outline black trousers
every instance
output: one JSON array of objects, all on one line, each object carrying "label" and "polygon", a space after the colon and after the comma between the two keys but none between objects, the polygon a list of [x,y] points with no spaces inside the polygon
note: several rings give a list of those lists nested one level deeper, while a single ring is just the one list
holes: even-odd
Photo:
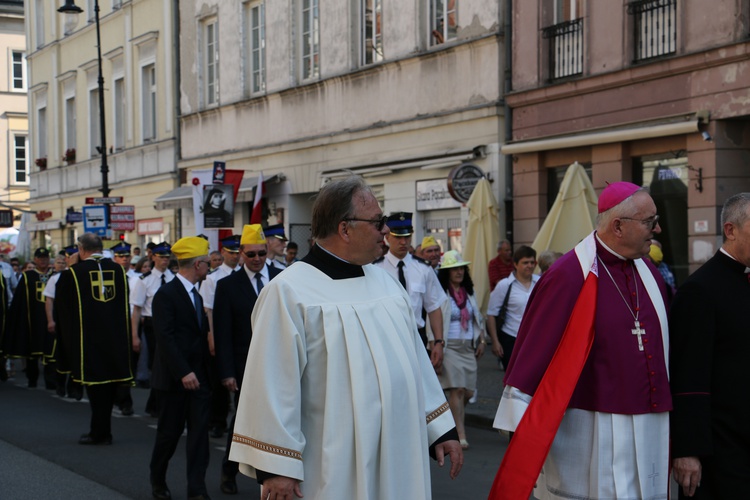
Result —
[{"label": "black trousers", "polygon": [[207,381],[201,380],[200,388],[194,392],[181,389],[170,391],[156,391],[159,408],[159,416],[156,437],[150,464],[150,479],[152,484],[165,484],[168,464],[176,449],[186,423],[188,432],[186,446],[188,496],[195,496],[206,493],[205,476],[209,461],[209,439],[208,434],[211,393]]},{"label": "black trousers", "polygon": [[94,439],[101,440],[111,437],[111,414],[117,395],[119,384],[115,383],[87,385],[86,390],[92,411],[89,435]]},{"label": "black trousers", "polygon": [[514,346],[515,344],[516,338],[501,331],[498,334],[498,339],[501,346],[503,348],[504,354],[502,359],[504,368],[507,370],[513,351]]},{"label": "black trousers", "polygon": [[234,395],[235,411],[232,417],[230,425],[227,431],[227,440],[225,453],[222,459],[222,474],[230,478],[235,478],[239,471],[239,463],[229,460],[229,456],[235,424],[237,411],[236,411],[239,406],[240,391],[238,390]]},{"label": "black trousers", "polygon": [[215,356],[210,356],[209,375],[212,393],[211,409],[210,416],[210,426],[219,428],[223,431],[227,429],[227,419],[229,412],[230,396],[228,391],[222,384],[218,374],[217,362]]},{"label": "black trousers", "polygon": [[[148,352],[147,365],[149,372],[152,370],[153,362],[155,358],[156,343],[153,328],[152,317],[144,317],[142,329],[143,335],[142,340],[145,340]],[[151,389],[149,395],[146,405],[145,411],[149,414],[154,414],[158,413],[158,399],[153,389]]]}]

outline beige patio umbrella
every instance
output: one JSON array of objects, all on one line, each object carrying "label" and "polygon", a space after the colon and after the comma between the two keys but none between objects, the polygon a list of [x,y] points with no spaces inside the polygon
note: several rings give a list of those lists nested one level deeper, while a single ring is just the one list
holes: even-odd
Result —
[{"label": "beige patio umbrella", "polygon": [[565,253],[571,249],[594,229],[597,212],[597,204],[598,198],[591,182],[584,169],[579,163],[575,162],[568,167],[555,201],[532,244],[533,248],[539,253],[545,250],[550,250]]},{"label": "beige patio umbrella", "polygon": [[475,296],[482,312],[486,311],[490,293],[489,285],[488,266],[489,261],[496,255],[497,245],[500,239],[499,220],[499,208],[490,186],[489,180],[482,178],[477,184],[467,203],[469,214],[464,259],[471,262],[470,267],[471,276],[474,284]]}]

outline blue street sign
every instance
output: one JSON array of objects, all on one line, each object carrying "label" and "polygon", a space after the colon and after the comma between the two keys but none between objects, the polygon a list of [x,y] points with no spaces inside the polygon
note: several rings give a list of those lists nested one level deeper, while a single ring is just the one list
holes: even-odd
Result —
[{"label": "blue street sign", "polygon": [[96,234],[102,237],[108,236],[107,235],[108,207],[104,205],[88,205],[83,207],[83,213],[84,231]]}]

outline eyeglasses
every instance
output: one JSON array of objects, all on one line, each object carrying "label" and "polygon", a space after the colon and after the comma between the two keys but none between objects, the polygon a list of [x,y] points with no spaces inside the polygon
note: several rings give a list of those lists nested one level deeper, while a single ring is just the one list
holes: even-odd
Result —
[{"label": "eyeglasses", "polygon": [[625,220],[636,221],[645,224],[650,230],[654,230],[658,223],[660,218],[658,214],[651,217],[644,219],[637,219],[624,217],[620,217],[621,220]]},{"label": "eyeglasses", "polygon": [[343,221],[358,221],[367,222],[373,224],[378,231],[382,231],[386,225],[388,217],[384,215],[380,219],[368,220],[370,219],[351,218],[347,218],[341,220]]},{"label": "eyeglasses", "polygon": [[260,257],[264,257],[268,254],[266,250],[262,250],[257,252],[251,251],[245,252],[244,254],[248,259],[252,259],[256,257],[256,256]]}]

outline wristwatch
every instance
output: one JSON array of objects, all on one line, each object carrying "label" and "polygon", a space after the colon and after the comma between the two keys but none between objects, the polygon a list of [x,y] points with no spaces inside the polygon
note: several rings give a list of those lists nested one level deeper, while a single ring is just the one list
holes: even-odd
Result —
[{"label": "wristwatch", "polygon": [[445,343],[443,339],[438,339],[434,340],[434,345],[443,344]]}]

